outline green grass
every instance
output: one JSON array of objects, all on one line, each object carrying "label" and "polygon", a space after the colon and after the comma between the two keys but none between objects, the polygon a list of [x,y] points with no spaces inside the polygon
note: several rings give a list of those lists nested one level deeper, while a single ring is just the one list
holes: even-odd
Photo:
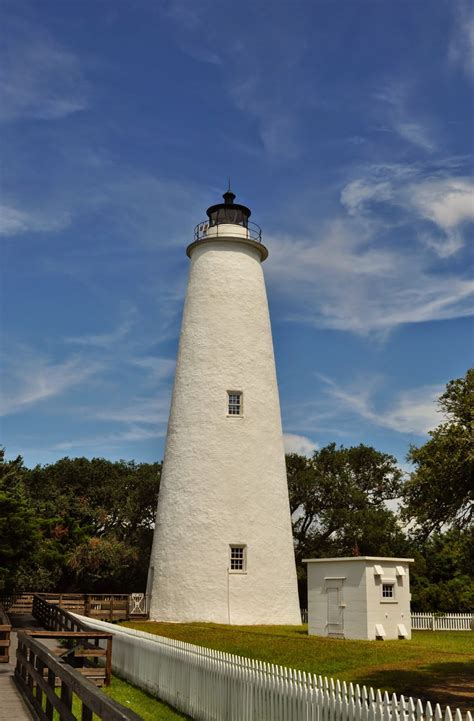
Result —
[{"label": "green grass", "polygon": [[133,710],[146,721],[177,721],[181,719],[189,718],[172,709],[166,704],[159,701],[145,692],[117,677],[113,677],[111,685],[102,689],[106,694],[124,706]]},{"label": "green grass", "polygon": [[474,634],[470,632],[414,632],[412,641],[354,641],[308,636],[306,626],[279,626],[241,627],[201,623],[189,624],[171,624],[151,622],[128,622],[123,625],[144,631],[235,654],[269,662],[382,689],[464,709],[472,709],[474,698]]},{"label": "green grass", "polygon": [[[132,710],[140,716],[145,721],[178,721],[190,718],[177,712],[166,704],[151,696],[129,683],[115,676],[112,676],[110,687],[102,687],[101,690],[108,696],[124,706]],[[74,693],[73,697],[72,712],[76,719],[80,721],[82,710],[82,702]],[[59,713],[55,710],[54,712],[53,721],[59,721]],[[99,721],[99,717],[93,713],[93,721]],[[60,696],[61,691],[58,687],[55,692]],[[42,706],[45,710],[45,698],[44,696]]]}]

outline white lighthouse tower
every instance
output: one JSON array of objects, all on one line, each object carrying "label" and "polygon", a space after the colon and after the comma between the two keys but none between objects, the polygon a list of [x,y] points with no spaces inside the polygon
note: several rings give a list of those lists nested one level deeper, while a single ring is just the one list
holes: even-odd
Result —
[{"label": "white lighthouse tower", "polygon": [[300,620],[280,411],[268,306],[261,263],[269,256],[257,225],[249,222],[250,209],[234,203],[235,196],[229,189],[223,196],[225,202],[208,208],[208,219],[196,227],[194,240],[186,250],[191,262],[170,414],[147,591],[150,597],[150,619],[179,622],[204,621],[229,624],[300,624]]}]

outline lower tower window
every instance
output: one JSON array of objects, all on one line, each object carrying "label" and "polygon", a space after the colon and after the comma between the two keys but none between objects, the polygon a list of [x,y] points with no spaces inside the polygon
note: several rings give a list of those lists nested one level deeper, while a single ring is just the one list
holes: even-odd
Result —
[{"label": "lower tower window", "polygon": [[246,572],[246,545],[230,545],[230,564],[229,568],[231,572]]}]

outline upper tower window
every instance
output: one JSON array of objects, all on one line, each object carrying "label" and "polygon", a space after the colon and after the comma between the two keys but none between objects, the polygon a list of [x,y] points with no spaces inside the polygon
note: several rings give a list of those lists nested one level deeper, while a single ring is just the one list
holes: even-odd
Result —
[{"label": "upper tower window", "polygon": [[238,391],[228,391],[228,415],[238,416],[242,415],[242,393]]}]

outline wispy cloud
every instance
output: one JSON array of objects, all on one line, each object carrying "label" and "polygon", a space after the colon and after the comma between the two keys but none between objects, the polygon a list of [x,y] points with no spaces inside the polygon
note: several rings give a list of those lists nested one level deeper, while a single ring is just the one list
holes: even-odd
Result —
[{"label": "wispy cloud", "polygon": [[441,179],[428,180],[408,189],[411,194],[411,202],[423,217],[431,221],[440,230],[441,234],[426,233],[422,235],[422,239],[442,257],[447,257],[454,254],[464,246],[464,239],[461,227],[465,222],[474,222],[474,182],[470,179],[451,177]]},{"label": "wispy cloud", "polygon": [[53,445],[52,450],[61,451],[65,451],[76,448],[100,448],[102,453],[103,452],[127,442],[142,442],[147,440],[159,438],[163,436],[163,432],[156,429],[146,428],[139,426],[133,426],[127,429],[127,430],[91,436],[86,436],[63,441]]},{"label": "wispy cloud", "polygon": [[363,175],[347,184],[341,192],[341,203],[352,217],[361,216],[374,219],[382,209],[390,207],[398,212],[398,224],[416,221],[428,221],[430,225],[423,228],[419,233],[419,238],[442,258],[451,256],[464,246],[464,239],[462,229],[463,224],[474,221],[474,182],[467,177],[453,175],[446,171],[426,174],[423,169],[416,165],[406,166],[375,166],[368,168]]},{"label": "wispy cloud", "polygon": [[343,386],[328,377],[319,375],[325,387],[325,394],[328,399],[335,416],[342,416],[350,413],[369,422],[374,425],[402,433],[412,433],[422,436],[439,424],[441,419],[437,406],[437,401],[443,389],[442,385],[432,385],[399,391],[393,400],[383,408],[377,407],[375,396],[381,381],[374,383],[373,379],[361,379],[358,383],[351,386]]},{"label": "wispy cloud", "polygon": [[93,409],[86,409],[87,414],[99,420],[110,421],[129,424],[131,423],[150,424],[155,425],[167,423],[169,408],[169,392],[161,388],[161,392],[152,398],[137,398],[122,407]]},{"label": "wispy cloud", "polygon": [[362,222],[333,221],[305,238],[271,237],[268,242],[272,251],[267,268],[267,275],[276,293],[285,298],[287,305],[287,319],[291,321],[307,322],[319,327],[350,331],[362,335],[370,333],[385,334],[399,325],[467,316],[473,312],[472,300],[474,285],[472,281],[448,272],[438,273],[432,269],[430,259],[413,247],[379,247],[373,229]]},{"label": "wispy cloud", "polygon": [[41,233],[61,230],[67,226],[70,222],[70,217],[68,213],[59,211],[53,214],[43,211],[28,209],[21,209],[3,204],[0,207],[0,236],[14,236],[28,232],[37,232]]},{"label": "wispy cloud", "polygon": [[392,82],[387,83],[385,87],[374,95],[374,99],[380,103],[382,113],[385,123],[383,130],[391,130],[408,143],[426,152],[431,153],[435,151],[437,146],[430,123],[427,118],[419,119],[410,107],[410,91],[409,86],[405,81]]},{"label": "wispy cloud", "polygon": [[144,357],[130,358],[129,363],[150,373],[150,382],[160,382],[164,380],[169,379],[175,368],[175,361],[171,359],[154,356],[142,356]]},{"label": "wispy cloud", "polygon": [[18,412],[44,401],[63,394],[94,376],[102,369],[102,365],[97,361],[90,361],[76,355],[59,362],[54,362],[46,358],[39,358],[36,353],[28,352],[21,357],[17,355],[13,358],[9,358],[4,370],[3,387],[0,409],[0,416]]},{"label": "wispy cloud", "polygon": [[0,121],[10,121],[22,118],[32,118],[40,120],[49,120],[61,118],[85,109],[88,103],[86,85],[79,58],[67,49],[62,47],[43,29],[17,17],[9,16],[5,11],[2,16],[3,33],[2,52],[0,62]]},{"label": "wispy cloud", "polygon": [[118,342],[127,337],[135,324],[136,320],[136,311],[131,309],[123,321],[119,324],[115,330],[100,334],[92,334],[65,338],[65,343],[101,348],[105,349],[113,346]]},{"label": "wispy cloud", "polygon": [[[270,21],[265,23],[269,41],[261,28],[258,8],[247,11],[247,20],[244,33],[226,34],[226,42],[222,44],[223,28],[227,23],[222,21],[227,12],[230,17],[233,11],[231,2],[220,3],[219,8],[220,19],[215,23],[209,23],[209,17],[215,15],[215,2],[202,2],[197,4],[192,0],[170,0],[167,11],[167,17],[172,19],[183,50],[194,58],[220,66],[224,80],[223,87],[233,105],[256,126],[260,143],[259,150],[263,150],[269,157],[291,161],[302,153],[303,145],[300,135],[300,117],[303,110],[318,103],[313,87],[304,82],[301,69],[307,47],[303,32],[305,12],[290,13],[286,4],[274,4]],[[298,32],[302,39],[300,43],[294,43],[292,32]]]},{"label": "wispy cloud", "polygon": [[318,448],[318,444],[306,436],[288,433],[284,433],[284,445],[286,453],[294,453],[306,456],[311,457],[314,451]]},{"label": "wispy cloud", "polygon": [[468,0],[452,0],[451,4],[454,20],[454,26],[449,45],[448,54],[449,60],[455,65],[462,68],[468,77],[474,78],[474,13],[472,5]]}]

